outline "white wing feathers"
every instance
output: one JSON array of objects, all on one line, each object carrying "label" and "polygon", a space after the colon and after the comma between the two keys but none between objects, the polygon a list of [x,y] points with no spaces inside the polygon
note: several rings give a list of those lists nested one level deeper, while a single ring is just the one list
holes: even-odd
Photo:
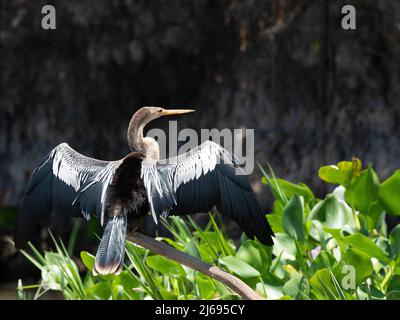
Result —
[{"label": "white wing feathers", "polygon": [[[217,164],[223,162],[234,166],[237,159],[221,146],[211,141],[207,141],[199,146],[181,155],[171,158],[163,160],[147,160],[142,163],[142,169],[141,176],[144,182],[147,192],[152,215],[157,224],[157,214],[167,215],[168,211],[176,202],[176,192],[180,185],[187,183],[192,180],[197,179],[201,176],[209,172],[214,170]],[[155,207],[155,198],[163,203],[162,211]]]},{"label": "white wing feathers", "polygon": [[[104,203],[106,191],[115,171],[121,164],[123,160],[113,161],[103,161],[87,157],[75,151],[67,143],[62,143],[53,149],[49,155],[49,159],[53,159],[52,168],[53,175],[67,185],[73,188],[76,192],[76,196],[71,204],[71,205],[75,205],[79,198],[92,187],[97,184],[101,184],[101,195],[100,199],[101,207],[101,223],[103,226],[104,218]],[[92,212],[88,212],[85,208],[81,208],[81,212],[86,219],[89,219]]]}]

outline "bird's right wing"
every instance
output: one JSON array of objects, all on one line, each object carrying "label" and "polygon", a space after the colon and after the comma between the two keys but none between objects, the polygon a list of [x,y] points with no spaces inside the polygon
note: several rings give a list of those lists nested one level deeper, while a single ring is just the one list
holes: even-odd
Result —
[{"label": "bird's right wing", "polygon": [[103,205],[106,191],[115,171],[121,164],[124,160],[112,161],[103,161],[87,157],[75,151],[67,143],[62,143],[53,149],[44,159],[33,173],[28,185],[18,216],[14,238],[17,249],[23,247],[35,231],[38,225],[49,216],[52,212],[65,215],[78,217],[82,215],[88,220],[91,214],[96,213],[103,221],[104,211]]},{"label": "bird's right wing", "polygon": [[186,153],[165,161],[142,161],[142,175],[148,196],[151,212],[157,222],[157,215],[183,215],[209,211],[215,206],[221,213],[236,222],[250,238],[256,237],[263,243],[270,246],[273,242],[272,238],[274,234],[256,197],[247,179],[242,173],[237,160],[226,150],[212,141],[207,141]]}]

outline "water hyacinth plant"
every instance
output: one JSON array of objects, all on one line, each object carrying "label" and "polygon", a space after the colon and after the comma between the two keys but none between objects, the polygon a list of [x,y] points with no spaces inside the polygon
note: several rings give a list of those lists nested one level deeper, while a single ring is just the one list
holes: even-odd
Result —
[{"label": "water hyacinth plant", "polygon": [[[296,184],[276,177],[271,169],[267,171],[260,167],[263,174],[262,182],[268,186],[274,198],[273,210],[267,217],[276,235],[274,247],[266,247],[256,240],[250,240],[243,234],[238,245],[227,236],[216,220],[217,216],[211,213],[209,223],[202,229],[192,218],[173,217],[163,222],[174,237],[168,238],[158,238],[177,249],[221,268],[241,279],[265,299],[320,299],[351,300],[400,299],[400,224],[389,232],[385,220],[387,214],[400,215],[400,170],[381,183],[372,165],[362,171],[361,160],[355,159],[320,168],[318,177],[332,185],[332,191],[323,199],[318,199],[309,187],[302,183]],[[230,289],[218,281],[127,241],[126,246],[127,258],[122,272],[118,275],[96,276],[92,274],[94,258],[89,252],[81,252],[80,258],[87,270],[84,274],[80,273],[74,260],[61,241],[54,240],[56,251],[41,254],[31,245],[31,253],[23,252],[25,256],[41,270],[42,279],[34,295],[29,296],[26,291],[36,286],[25,286],[19,281],[18,290],[20,299],[39,298],[48,290],[61,291],[65,299],[240,299]]]}]

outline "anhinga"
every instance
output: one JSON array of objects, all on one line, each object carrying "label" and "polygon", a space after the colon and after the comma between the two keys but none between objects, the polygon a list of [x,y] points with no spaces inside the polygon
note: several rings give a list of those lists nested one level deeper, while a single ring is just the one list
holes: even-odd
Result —
[{"label": "anhinga", "polygon": [[101,274],[118,273],[122,268],[124,257],[124,244],[129,218],[129,227],[138,228],[141,220],[150,211],[155,221],[159,215],[182,215],[209,211],[215,206],[223,214],[235,221],[251,239],[255,237],[265,245],[273,245],[273,233],[253,191],[245,176],[235,174],[235,170],[240,169],[238,164],[224,148],[213,142],[207,141],[186,153],[167,160],[159,160],[159,146],[153,138],[143,136],[144,127],[151,121],[162,116],[188,113],[194,110],[168,110],[157,107],[143,107],[134,114],[129,124],[127,135],[128,144],[132,152],[119,161],[103,161],[87,157],[75,151],[65,143],[56,146],[45,158],[33,173],[26,191],[15,229],[15,244],[18,249],[24,247],[42,221],[53,212],[78,217],[82,215],[88,220],[93,213],[100,217],[101,223],[107,222],[95,259],[95,272]]}]

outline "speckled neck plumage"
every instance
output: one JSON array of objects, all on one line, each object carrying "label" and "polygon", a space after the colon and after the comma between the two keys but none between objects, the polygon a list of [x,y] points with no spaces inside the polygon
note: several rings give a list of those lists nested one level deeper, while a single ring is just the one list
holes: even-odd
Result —
[{"label": "speckled neck plumage", "polygon": [[159,148],[157,142],[152,138],[143,136],[143,131],[145,126],[153,119],[146,110],[142,108],[135,113],[132,117],[128,127],[127,136],[128,144],[132,152],[140,152],[145,154],[146,158],[150,158],[155,160],[159,160]]},{"label": "speckled neck plumage", "polygon": [[146,113],[142,108],[133,115],[130,121],[127,133],[127,138],[129,147],[133,151],[141,152],[145,152],[145,146],[143,140],[143,132],[145,125],[149,122],[146,119]]}]

